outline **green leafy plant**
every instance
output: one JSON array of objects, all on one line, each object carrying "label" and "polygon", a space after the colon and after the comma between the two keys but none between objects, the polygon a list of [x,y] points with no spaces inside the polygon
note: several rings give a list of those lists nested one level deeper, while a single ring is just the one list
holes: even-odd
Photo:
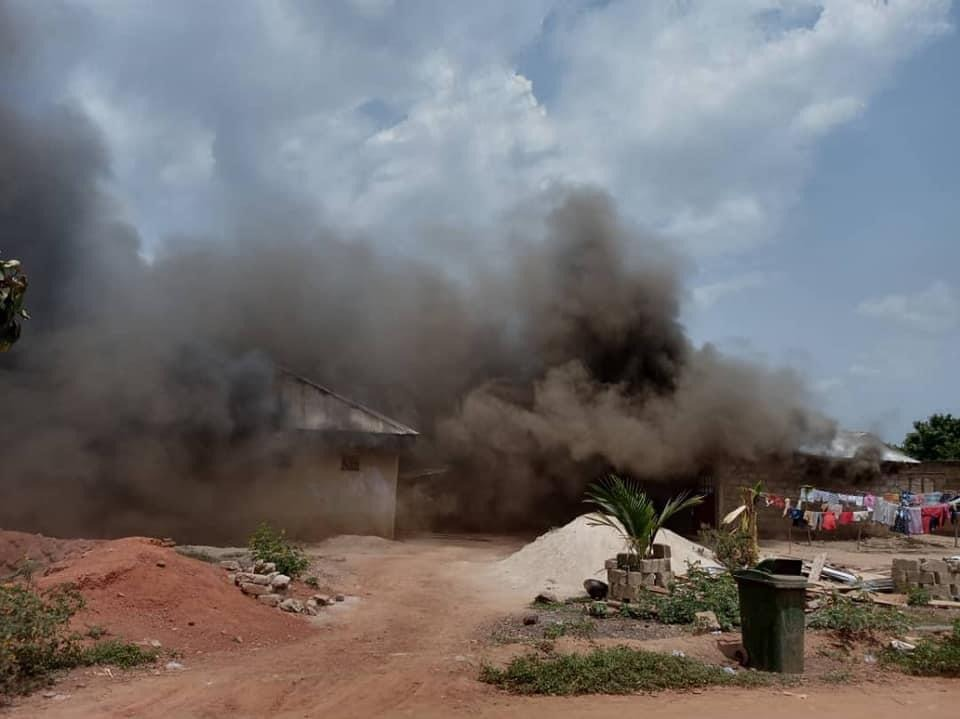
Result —
[{"label": "green leafy plant", "polygon": [[118,640],[108,640],[98,642],[82,650],[79,663],[90,665],[108,665],[126,669],[153,663],[157,660],[158,654],[155,650],[144,648],[138,645]]},{"label": "green leafy plant", "polygon": [[930,603],[931,597],[929,591],[922,587],[917,586],[909,588],[907,594],[907,603],[911,606],[925,606]]},{"label": "green leafy plant", "polygon": [[951,636],[939,641],[927,639],[921,640],[912,652],[903,652],[892,649],[885,650],[883,657],[884,663],[896,665],[908,674],[921,676],[960,677],[960,620],[955,620]]},{"label": "green leafy plant", "polygon": [[300,576],[309,566],[309,560],[303,550],[289,541],[286,537],[284,530],[277,530],[264,521],[250,538],[248,545],[255,560],[274,563],[277,571],[293,578]]},{"label": "green leafy plant", "polygon": [[24,300],[28,284],[26,276],[22,274],[20,260],[10,259],[6,260],[0,259],[0,352],[8,351],[20,337],[22,319],[30,319],[24,307]]},{"label": "green leafy plant", "polygon": [[480,680],[519,694],[573,695],[578,694],[628,694],[643,691],[656,691],[672,689],[686,689],[726,684],[744,685],[771,684],[779,679],[756,672],[727,673],[722,667],[707,664],[691,658],[620,647],[600,648],[585,654],[538,655],[532,654],[514,658],[503,670],[486,665],[481,668]]},{"label": "green leafy plant", "polygon": [[83,604],[81,596],[73,589],[67,587],[40,594],[22,586],[6,585],[0,587],[0,695],[29,690],[51,672],[60,669],[74,666],[80,661],[80,649],[76,638],[68,632],[67,625],[70,618]]},{"label": "green leafy plant", "polygon": [[738,543],[737,549],[740,554],[737,559],[741,567],[750,567],[756,565],[759,559],[758,524],[757,506],[763,492],[762,482],[758,482],[752,487],[741,487],[741,505],[726,515],[721,521],[721,526],[733,526],[732,534]]},{"label": "green leafy plant", "polygon": [[581,619],[579,620],[562,621],[557,621],[547,624],[544,628],[543,635],[545,639],[554,640],[564,636],[576,636],[584,638],[591,636],[595,631],[596,627],[592,621]]},{"label": "green leafy plant", "polygon": [[590,518],[591,526],[608,526],[622,535],[629,551],[644,559],[651,554],[652,544],[657,533],[670,518],[679,512],[702,503],[704,496],[683,493],[669,500],[658,514],[652,501],[635,481],[622,478],[615,474],[610,474],[602,480],[591,485],[586,494],[585,502],[598,508]]},{"label": "green leafy plant", "polygon": [[305,578],[304,583],[309,587],[313,589],[319,589],[320,585],[319,580],[317,576],[309,576]]},{"label": "green leafy plant", "polygon": [[878,606],[869,602],[857,602],[850,598],[834,592],[825,604],[811,615],[808,626],[815,629],[831,630],[847,641],[866,641],[875,639],[878,632],[897,634],[906,631],[910,625],[908,618],[898,610]]},{"label": "green leafy plant", "polygon": [[740,526],[731,528],[707,529],[701,531],[699,535],[701,543],[710,548],[718,561],[729,571],[733,571],[749,567],[756,562],[757,552],[754,546],[754,540],[749,530],[745,530]]},{"label": "green leafy plant", "polygon": [[713,611],[722,629],[726,631],[740,624],[738,589],[734,580],[729,574],[711,574],[696,565],[688,565],[687,578],[674,582],[670,595],[658,596],[657,602],[659,620],[668,624],[693,624],[696,612]]},{"label": "green leafy plant", "polygon": [[913,423],[914,430],[906,435],[903,445],[902,450],[914,458],[923,461],[952,460],[960,459],[960,417],[955,417],[950,414],[934,414],[924,421],[917,421]]}]

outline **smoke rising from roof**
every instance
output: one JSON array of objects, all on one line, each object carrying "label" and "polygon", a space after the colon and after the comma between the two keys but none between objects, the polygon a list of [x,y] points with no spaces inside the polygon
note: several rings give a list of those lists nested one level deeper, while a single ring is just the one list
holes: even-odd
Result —
[{"label": "smoke rising from roof", "polygon": [[230,238],[172,238],[149,263],[142,258],[136,228],[128,226],[102,190],[110,162],[86,118],[62,107],[27,110],[0,104],[0,132],[6,143],[0,162],[0,251],[22,260],[31,282],[28,303],[32,316],[16,349],[0,359],[0,387],[8,414],[1,426],[0,522],[8,526],[64,534],[177,533],[181,536],[234,537],[250,528],[259,497],[269,496],[271,479],[283,470],[283,442],[275,433],[278,410],[272,386],[273,364],[282,364],[414,426],[425,435],[420,459],[451,464],[455,481],[453,510],[517,520],[551,494],[574,494],[597,466],[613,466],[653,480],[695,471],[716,461],[784,454],[833,428],[812,407],[800,378],[723,357],[710,347],[693,347],[679,322],[684,263],[653,239],[622,222],[609,198],[597,190],[569,189],[538,200],[546,209],[534,225],[504,222],[510,255],[485,263],[471,257],[469,272],[452,273],[425,257],[387,255],[362,238],[345,238],[317,224],[301,203],[263,193],[231,199]]}]

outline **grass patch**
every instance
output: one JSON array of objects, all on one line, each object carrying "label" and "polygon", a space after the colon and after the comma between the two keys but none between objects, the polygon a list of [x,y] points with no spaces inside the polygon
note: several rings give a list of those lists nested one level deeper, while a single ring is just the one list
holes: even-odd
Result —
[{"label": "grass patch", "polygon": [[577,619],[568,621],[555,621],[545,626],[544,631],[544,638],[548,640],[555,640],[563,636],[574,636],[585,638],[592,636],[595,632],[596,628],[594,622],[586,619]]},{"label": "grass patch", "polygon": [[83,649],[80,663],[87,665],[108,665],[126,669],[153,663],[159,656],[157,652],[151,649],[146,649],[138,645],[117,640],[106,640],[92,645]]},{"label": "grass patch", "polygon": [[908,589],[907,596],[907,602],[909,606],[924,606],[929,605],[931,598],[929,591],[922,587],[916,586]]},{"label": "grass patch", "polygon": [[949,637],[939,640],[924,639],[909,653],[888,649],[884,651],[882,658],[885,664],[897,666],[906,673],[917,676],[960,677],[960,620],[955,620],[953,627],[953,632]]},{"label": "grass patch", "polygon": [[848,669],[837,669],[826,672],[820,677],[823,682],[837,685],[850,683],[853,679],[853,673]]},{"label": "grass patch", "polygon": [[652,603],[660,620],[667,624],[690,624],[694,622],[696,612],[713,611],[722,629],[726,631],[740,624],[738,588],[735,581],[730,574],[711,574],[696,565],[688,565],[688,573],[686,579],[672,584],[670,595],[652,595],[647,601]]},{"label": "grass patch", "polygon": [[843,639],[849,641],[867,641],[874,640],[878,632],[897,634],[907,631],[911,625],[907,616],[898,610],[879,606],[869,602],[856,602],[852,598],[834,593],[823,606],[811,615],[808,627],[816,629],[831,630]]},{"label": "grass patch", "polygon": [[723,668],[706,664],[695,659],[621,647],[596,649],[586,654],[568,654],[547,656],[527,655],[515,658],[503,670],[488,666],[481,667],[480,680],[517,694],[573,695],[578,694],[626,694],[674,689],[685,689],[719,685],[757,686],[778,682],[779,678],[754,672],[727,673]]}]

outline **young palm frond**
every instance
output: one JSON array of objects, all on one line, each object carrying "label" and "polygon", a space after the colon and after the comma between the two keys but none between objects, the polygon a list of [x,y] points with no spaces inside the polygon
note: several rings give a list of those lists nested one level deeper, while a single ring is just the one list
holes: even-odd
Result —
[{"label": "young palm frond", "polygon": [[653,541],[660,528],[674,515],[703,501],[703,496],[693,496],[683,493],[669,500],[659,513],[639,484],[632,480],[626,480],[615,474],[610,474],[602,480],[591,485],[586,494],[585,502],[593,505],[598,509],[589,519],[591,526],[609,526],[622,535],[630,551],[644,557],[649,555]]}]

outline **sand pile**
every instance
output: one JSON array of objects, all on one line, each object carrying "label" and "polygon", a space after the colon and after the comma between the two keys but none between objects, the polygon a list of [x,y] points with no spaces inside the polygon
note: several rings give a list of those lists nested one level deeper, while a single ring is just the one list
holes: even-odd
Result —
[{"label": "sand pile", "polygon": [[0,578],[18,571],[31,570],[35,577],[41,575],[49,565],[59,562],[68,558],[78,556],[100,543],[100,540],[73,539],[61,539],[35,534],[5,530],[0,530]]},{"label": "sand pile", "polygon": [[[604,562],[625,550],[624,542],[620,534],[609,527],[588,525],[587,515],[583,515],[564,526],[550,531],[498,563],[494,570],[495,576],[509,587],[532,596],[543,590],[554,591],[560,598],[583,594],[583,580],[590,578],[605,580]],[[708,550],[666,529],[657,534],[656,542],[669,545],[672,552],[672,568],[677,575],[685,575],[688,562],[698,562],[705,567],[719,567]]]},{"label": "sand pile", "polygon": [[102,626],[112,635],[136,642],[158,639],[164,648],[181,650],[187,655],[202,651],[274,644],[303,636],[311,630],[302,619],[272,609],[241,593],[230,582],[225,571],[215,565],[186,557],[152,539],[126,538],[99,542],[80,556],[73,556],[50,566],[45,575],[36,581],[41,590],[63,583],[74,583],[79,589],[87,605],[73,620],[79,630],[91,625]]}]

